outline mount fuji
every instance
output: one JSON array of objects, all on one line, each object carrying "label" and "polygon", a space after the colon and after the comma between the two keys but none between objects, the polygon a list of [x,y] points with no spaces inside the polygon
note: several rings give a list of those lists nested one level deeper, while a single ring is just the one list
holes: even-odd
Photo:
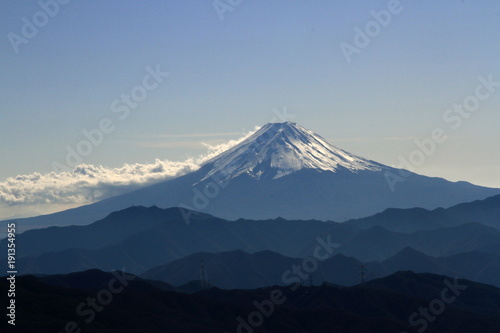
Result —
[{"label": "mount fuji", "polygon": [[303,169],[312,169],[320,172],[325,171],[336,172],[342,170],[354,172],[363,170],[380,171],[385,167],[381,164],[358,157],[333,146],[321,137],[297,124],[289,122],[283,123],[271,123],[266,125],[253,135],[234,147],[205,163],[213,167],[202,180],[212,177],[217,177],[223,180],[233,179],[246,174],[257,180],[262,178],[277,179],[291,174]]},{"label": "mount fuji", "polygon": [[[296,123],[268,123],[245,140],[201,165],[198,170],[185,175],[89,205],[53,214],[20,220],[26,228],[56,225],[89,224],[115,211],[136,205],[149,206],[155,205],[163,208],[179,206],[190,210],[199,211],[228,219],[248,218],[253,219],[264,219],[281,217],[289,219],[312,219],[341,221],[373,215],[389,208],[405,208],[420,207],[428,209],[451,206],[464,202],[483,199],[500,193],[500,189],[482,187],[465,182],[451,182],[441,178],[428,177],[390,167],[349,153],[332,145],[320,136]],[[396,188],[389,186],[387,174],[397,175],[404,171],[404,180],[398,183]]]}]

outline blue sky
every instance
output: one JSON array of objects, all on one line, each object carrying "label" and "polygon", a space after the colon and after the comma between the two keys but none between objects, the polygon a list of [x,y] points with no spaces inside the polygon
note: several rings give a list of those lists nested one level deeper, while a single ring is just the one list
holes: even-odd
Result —
[{"label": "blue sky", "polygon": [[[239,138],[243,134],[274,119],[273,110],[286,110],[295,116],[292,120],[318,133],[340,148],[385,164],[398,166],[400,156],[406,157],[417,148],[414,141],[427,139],[435,128],[443,128],[449,138],[414,171],[422,174],[467,181],[486,186],[500,187],[500,130],[500,88],[495,89],[455,131],[442,119],[446,111],[475,93],[481,77],[500,81],[500,7],[498,1],[401,1],[391,19],[348,64],[340,46],[342,42],[354,45],[355,27],[363,29],[373,19],[372,11],[387,10],[390,1],[281,1],[243,0],[220,18],[212,1],[70,1],[59,8],[27,43],[17,45],[18,53],[9,40],[9,32],[22,37],[23,17],[32,23],[41,8],[38,1],[3,1],[0,13],[0,128],[1,182],[11,176],[53,172],[54,161],[64,163],[68,146],[74,148],[85,138],[81,131],[97,128],[102,119],[109,119],[114,127],[82,162],[116,169],[127,163],[153,163],[157,160],[182,161],[206,152],[202,142],[212,145]],[[170,74],[122,120],[110,104],[143,83],[148,68],[157,68]]]}]

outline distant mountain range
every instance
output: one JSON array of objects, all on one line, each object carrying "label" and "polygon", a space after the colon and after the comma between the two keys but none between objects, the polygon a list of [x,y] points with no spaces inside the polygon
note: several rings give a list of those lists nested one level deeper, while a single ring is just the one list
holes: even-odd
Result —
[{"label": "distant mountain range", "polygon": [[[454,218],[444,209],[429,211],[419,209],[397,210],[387,210],[372,217],[342,223],[277,219],[257,221],[247,220],[228,221],[205,214],[193,212],[189,224],[184,220],[182,211],[177,208],[165,209],[154,207],[132,207],[112,214],[104,219],[87,226],[54,227],[38,230],[31,230],[17,236],[17,256],[21,273],[53,274],[74,272],[94,268],[105,270],[126,268],[130,272],[141,274],[157,266],[164,265],[197,253],[214,253],[237,251],[240,259],[228,255],[227,260],[234,262],[249,260],[250,253],[262,257],[264,252],[271,256],[260,263],[252,257],[255,271],[271,271],[272,256],[284,256],[290,258],[280,258],[287,266],[290,261],[311,256],[318,245],[318,237],[325,242],[331,243],[333,256],[340,254],[364,263],[377,262],[389,265],[388,259],[409,247],[429,257],[423,271],[442,273],[463,273],[465,277],[472,278],[466,271],[451,264],[448,270],[436,271],[436,259],[474,252],[483,262],[490,254],[492,263],[500,252],[500,230],[480,223],[473,223]],[[401,269],[413,269],[401,260],[401,265],[394,265],[387,269],[373,269],[376,277]],[[485,206],[482,201],[467,206],[472,215],[475,206],[483,210]],[[263,280],[255,279],[255,284],[261,286],[266,280],[276,283],[276,277],[268,278],[263,276]],[[317,281],[329,281],[347,285],[346,280],[321,279]],[[185,274],[181,279],[184,284],[190,279]],[[222,267],[230,265],[218,257]],[[172,284],[181,283],[176,280],[165,280]],[[0,247],[5,249],[7,243],[3,240]],[[480,280],[492,284],[497,280]],[[407,262],[422,263],[418,260],[412,259]],[[358,281],[350,276],[347,281]],[[0,258],[5,255],[6,251],[1,251]],[[495,204],[494,200],[488,199],[488,203]],[[488,220],[488,224],[494,224],[494,220]],[[237,287],[253,287],[241,284]],[[282,264],[275,263],[281,270]],[[360,264],[354,261],[352,267]],[[192,263],[193,268],[200,263]],[[230,271],[225,278],[230,279]],[[353,270],[345,268],[346,273]]]},{"label": "distant mountain range", "polygon": [[[303,259],[291,258],[269,251],[265,251],[249,254],[240,250],[218,253],[197,253],[154,268],[141,275],[144,279],[159,280],[177,286],[183,285],[187,282],[199,278],[200,263],[203,263],[206,268],[207,275],[210,283],[217,287],[225,289],[252,289],[275,285],[288,285],[292,279],[295,284],[296,276],[291,271],[294,265],[301,266]],[[302,284],[309,285],[311,281],[313,285],[320,285],[325,282],[346,286],[354,285],[360,283],[360,268],[361,262],[353,258],[349,258],[339,254],[322,262],[314,273],[311,279],[301,279]],[[369,279],[383,274],[374,275],[371,271]],[[377,267],[378,271],[382,271],[382,267]]]},{"label": "distant mountain range", "polygon": [[366,229],[376,225],[381,226],[388,230],[403,232],[411,232],[421,230],[430,230],[442,227],[448,227],[455,226],[469,222],[477,222],[482,224],[500,229],[500,194],[483,200],[477,200],[473,202],[459,204],[446,209],[438,208],[431,211],[422,208],[402,209],[398,209],[390,208],[380,213],[364,218],[348,221],[347,223]]},{"label": "distant mountain range", "polygon": [[[412,271],[418,273],[432,273],[446,275],[494,285],[500,288],[500,254],[492,254],[477,252],[463,253],[443,258],[439,258],[426,255],[408,247],[402,250],[395,255],[381,262],[372,262],[364,263],[354,258],[338,254],[320,263],[317,270],[310,274],[304,273],[308,278],[300,278],[300,282],[305,285],[320,285],[324,283],[331,283],[343,286],[351,286],[361,283],[361,265],[365,264],[365,276],[367,280],[387,276],[399,271]],[[181,286],[200,277],[200,262],[204,265],[210,282],[214,286],[225,289],[251,289],[260,288],[271,285],[287,285],[292,278],[297,279],[298,275],[290,273],[294,266],[301,266],[303,259],[290,258],[270,251],[266,251],[249,254],[237,249],[237,251],[218,253],[197,253],[154,268],[141,275],[142,277],[153,280],[160,280],[175,286]]]},{"label": "distant mountain range", "polygon": [[[197,170],[186,175],[89,205],[49,215],[17,220],[20,230],[52,226],[85,225],[103,218],[112,212],[136,205],[149,206],[155,205],[165,208],[181,206],[189,210],[200,211],[227,219],[267,219],[281,217],[289,219],[310,219],[342,221],[369,216],[390,208],[408,208],[419,207],[427,209],[434,209],[485,198],[500,194],[500,189],[481,187],[465,182],[450,182],[444,179],[423,176],[407,171],[396,169],[349,153],[330,144],[320,136],[294,123],[269,123],[244,141],[206,162]],[[457,218],[491,219],[498,216],[494,210],[475,216],[461,216],[462,208],[457,208]]]},{"label": "distant mountain range", "polygon": [[[93,270],[64,276],[48,276],[42,277],[26,276],[18,277],[16,286],[17,306],[23,313],[16,325],[16,332],[62,332],[68,324],[83,331],[107,333],[116,332],[146,333],[153,332],[253,332],[254,317],[263,317],[258,321],[258,332],[289,332],[293,333],[354,332],[372,333],[389,332],[416,332],[425,328],[425,332],[434,333],[498,333],[500,329],[500,289],[466,280],[455,280],[451,277],[437,275],[400,272],[382,279],[370,281],[365,284],[345,288],[327,285],[294,289],[290,286],[273,287],[251,290],[222,290],[214,288],[190,294],[172,291],[170,286],[126,275],[122,283],[116,276],[124,276],[122,272],[106,273]],[[430,309],[430,321],[418,309],[428,309],[444,296],[449,300],[444,310]],[[109,300],[103,297],[111,282],[116,293]],[[0,330],[8,332],[9,328],[6,320],[1,320]],[[0,288],[6,291],[8,281],[4,277],[0,281]],[[90,298],[95,298],[97,309],[86,303]],[[271,299],[277,302],[270,305]]]}]

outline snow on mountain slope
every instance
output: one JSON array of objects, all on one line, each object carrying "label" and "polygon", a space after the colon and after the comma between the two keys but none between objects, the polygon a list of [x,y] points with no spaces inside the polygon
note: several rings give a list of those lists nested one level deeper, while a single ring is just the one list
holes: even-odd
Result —
[{"label": "snow on mountain slope", "polygon": [[205,165],[213,164],[212,168],[203,179],[214,176],[221,180],[233,178],[245,173],[257,179],[263,177],[276,179],[292,173],[304,168],[335,172],[337,170],[342,168],[354,172],[361,170],[381,171],[384,167],[380,164],[351,154],[330,144],[320,136],[295,123],[289,122],[282,123],[268,123],[251,136],[236,146],[206,162]]}]

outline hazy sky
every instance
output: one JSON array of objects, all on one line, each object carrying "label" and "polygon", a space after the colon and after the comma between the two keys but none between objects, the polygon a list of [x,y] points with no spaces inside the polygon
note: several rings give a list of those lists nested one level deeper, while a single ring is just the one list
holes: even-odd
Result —
[{"label": "hazy sky", "polygon": [[[2,1],[0,13],[0,129],[2,136],[0,143],[0,183],[8,187],[7,178],[19,175],[45,174],[64,164],[70,149],[90,152],[80,162],[117,170],[128,163],[155,165],[156,159],[183,162],[208,151],[202,143],[213,145],[237,138],[258,126],[276,120],[276,114],[286,110],[292,120],[318,133],[335,145],[358,155],[389,165],[398,166],[400,156],[408,158],[418,147],[414,141],[429,138],[434,129],[441,128],[448,138],[414,170],[422,174],[467,181],[486,186],[500,187],[500,83],[484,86],[483,81],[500,82],[500,2],[496,1],[359,1],[265,0],[177,1],[70,1],[55,7],[52,0],[43,0],[50,15],[44,13],[38,1]],[[84,132],[100,127],[103,139],[94,131],[96,145],[84,146]],[[464,103],[469,103],[465,116],[447,110]],[[341,46],[353,52],[347,57]],[[134,93],[137,102],[125,98]]]}]

